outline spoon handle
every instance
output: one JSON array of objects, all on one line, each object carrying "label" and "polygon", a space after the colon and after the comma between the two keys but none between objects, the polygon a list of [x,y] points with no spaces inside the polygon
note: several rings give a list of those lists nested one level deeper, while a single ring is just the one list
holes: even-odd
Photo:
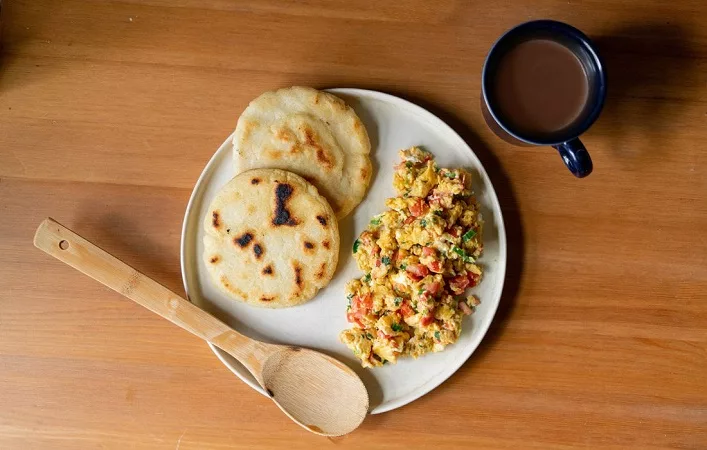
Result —
[{"label": "spoon handle", "polygon": [[[266,352],[268,345],[251,339],[237,332],[216,318],[98,247],[50,218],[46,218],[39,226],[34,237],[34,245],[54,257],[184,329],[224,350],[242,362],[258,379],[260,368],[257,360],[258,356]],[[248,360],[254,364],[247,364]]]}]

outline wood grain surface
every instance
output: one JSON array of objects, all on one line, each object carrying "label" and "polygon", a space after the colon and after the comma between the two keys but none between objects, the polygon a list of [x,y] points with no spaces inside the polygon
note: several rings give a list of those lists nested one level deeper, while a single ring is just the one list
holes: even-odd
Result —
[{"label": "wood grain surface", "polygon": [[[2,46],[0,68],[0,449],[112,448],[116,449],[335,448],[707,448],[707,26],[707,3],[702,0],[547,0],[463,1],[385,0],[366,2],[311,0],[294,2],[203,0],[92,1],[3,0]],[[230,373],[201,341],[32,247],[33,232],[43,218],[50,215],[176,292],[182,292],[178,248],[182,218],[190,190],[208,159],[233,128],[246,103],[263,91],[293,84],[371,88],[396,94],[425,106],[456,128],[485,164],[500,197],[509,233],[509,267],[501,308],[482,346],[456,374],[432,393],[401,409],[368,418],[354,434],[331,440],[308,434]],[[479,106],[481,66],[489,46],[508,27],[538,17],[571,22],[597,41],[609,71],[609,98],[602,117],[583,139],[594,159],[595,172],[583,181],[572,178],[552,149],[515,148],[493,136],[484,123]]]}]

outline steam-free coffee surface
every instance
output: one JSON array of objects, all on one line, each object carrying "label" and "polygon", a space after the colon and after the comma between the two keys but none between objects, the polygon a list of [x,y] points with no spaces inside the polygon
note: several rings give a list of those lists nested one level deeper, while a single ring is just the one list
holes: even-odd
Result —
[{"label": "steam-free coffee surface", "polygon": [[532,136],[545,135],[560,131],[573,123],[580,116],[588,96],[588,80],[582,64],[572,51],[560,43],[547,39],[533,39],[519,43],[508,51],[502,58],[497,67],[494,83],[494,96],[502,120],[510,126],[512,131],[523,136]]}]

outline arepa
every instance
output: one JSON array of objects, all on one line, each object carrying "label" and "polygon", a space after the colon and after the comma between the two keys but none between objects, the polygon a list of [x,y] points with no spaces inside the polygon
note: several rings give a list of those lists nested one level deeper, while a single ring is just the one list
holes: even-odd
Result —
[{"label": "arepa", "polygon": [[210,205],[203,223],[205,232],[203,259],[213,282],[229,297],[254,305],[275,308],[293,306],[306,302],[331,280],[337,265],[339,250],[339,234],[337,220],[326,199],[319,194],[316,188],[296,174],[276,169],[254,169],[237,175],[221,189]]},{"label": "arepa", "polygon": [[326,197],[338,218],[344,218],[360,203],[370,182],[372,169],[369,157],[371,146],[367,132],[362,122],[351,107],[334,95],[306,87],[292,87],[264,93],[250,103],[238,120],[233,139],[235,168],[237,173],[256,168],[277,168],[294,172],[316,186],[321,194]]}]

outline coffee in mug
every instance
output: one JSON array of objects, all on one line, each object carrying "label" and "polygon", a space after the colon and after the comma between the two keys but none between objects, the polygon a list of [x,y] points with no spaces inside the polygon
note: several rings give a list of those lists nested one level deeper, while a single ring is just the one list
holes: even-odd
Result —
[{"label": "coffee in mug", "polygon": [[487,123],[501,138],[518,145],[550,145],[557,149],[566,165],[575,176],[583,177],[591,173],[593,166],[590,156],[578,138],[597,118],[602,108],[606,94],[606,79],[602,63],[588,38],[577,29],[561,22],[540,20],[522,24],[505,33],[493,46],[485,62],[482,78],[482,109]]}]

